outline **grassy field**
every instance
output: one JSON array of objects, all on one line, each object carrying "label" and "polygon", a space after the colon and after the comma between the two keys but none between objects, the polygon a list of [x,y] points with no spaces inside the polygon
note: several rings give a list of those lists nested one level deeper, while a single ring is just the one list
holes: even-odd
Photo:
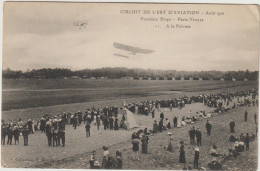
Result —
[{"label": "grassy field", "polygon": [[195,81],[161,80],[68,80],[56,79],[52,80],[3,80],[2,100],[3,98],[2,106],[2,110],[6,111],[14,109],[22,109],[40,107],[75,103],[99,101],[102,100],[109,100],[133,98],[160,95],[167,95],[175,94],[175,91],[189,92],[193,92],[211,90],[230,88],[236,88],[238,89],[245,86],[250,88],[257,87],[257,82],[242,82],[220,81]]},{"label": "grassy field", "polygon": [[[5,80],[3,83],[3,101],[4,111],[2,111],[2,118],[6,121],[16,121],[19,117],[23,120],[29,119],[39,119],[42,115],[47,114],[55,115],[62,112],[67,111],[76,112],[92,106],[101,107],[115,105],[119,106],[125,102],[140,102],[144,100],[152,100],[165,99],[179,97],[184,95],[188,96],[237,90],[244,90],[248,88],[257,88],[257,82],[231,82],[209,81],[153,81],[101,80],[26,80]],[[1,147],[1,162],[3,167],[29,167],[52,168],[89,168],[88,162],[91,150],[96,150],[100,163],[102,159],[102,145],[110,145],[110,152],[114,155],[117,150],[121,150],[123,157],[124,169],[182,169],[183,165],[178,163],[179,149],[179,142],[182,138],[185,142],[186,158],[188,162],[192,161],[193,157],[194,146],[189,146],[188,131],[193,125],[188,125],[184,127],[176,129],[173,128],[169,131],[173,132],[174,144],[174,153],[167,153],[164,148],[167,144],[168,140],[167,131],[162,132],[150,137],[149,148],[149,154],[144,155],[140,154],[140,161],[134,161],[131,157],[132,154],[130,137],[134,130],[125,131],[123,130],[115,131],[97,130],[92,124],[91,139],[86,139],[84,126],[79,126],[75,131],[70,124],[66,129],[66,145],[64,148],[60,147],[48,147],[46,135],[39,132],[29,136],[29,146],[23,146],[23,139],[20,135],[20,145],[6,145]],[[212,144],[217,144],[221,153],[234,144],[228,142],[228,137],[230,136],[228,124],[233,119],[237,123],[235,136],[239,136],[241,132],[255,132],[255,125],[253,122],[253,114],[258,111],[258,107],[240,107],[222,115],[215,116],[210,119],[213,123],[212,137],[206,137],[205,121],[207,120],[202,119],[194,124],[195,127],[199,127],[203,133],[200,161],[200,165],[208,169],[207,164],[211,158],[208,153],[209,149]],[[223,166],[225,170],[245,170],[245,168],[251,168],[251,170],[256,170],[257,164],[257,140],[250,145],[250,150],[244,152],[235,160],[226,162]],[[187,105],[181,110],[175,108],[172,112],[162,110],[172,123],[172,119],[175,115],[182,116],[186,114],[190,110],[194,113],[201,110],[208,112],[215,110],[200,103]],[[149,116],[134,115],[136,122],[142,128],[146,127],[151,128],[154,119]],[[243,122],[243,113],[247,108],[249,115],[249,122]],[[156,112],[155,120],[159,120],[159,112]]]},{"label": "grassy field", "polygon": [[[202,145],[200,148],[200,166],[208,169],[207,164],[212,158],[209,154],[210,145],[215,144],[218,146],[218,150],[222,153],[228,149],[228,147],[232,147],[233,143],[228,142],[228,138],[230,134],[228,123],[232,120],[236,121],[235,136],[237,137],[242,133],[251,133],[255,131],[255,126],[253,118],[253,114],[258,111],[258,107],[240,107],[224,114],[213,116],[210,120],[213,126],[211,136],[207,137],[205,127],[206,119],[201,118],[196,124],[187,125],[181,128],[176,128],[156,134],[150,137],[148,154],[139,154],[140,161],[133,160],[132,155],[131,134],[138,129],[126,131],[122,130],[117,131],[103,130],[102,126],[99,131],[92,124],[91,134],[91,138],[86,139],[84,126],[81,126],[74,130],[71,125],[66,126],[66,145],[64,148],[60,147],[48,147],[46,135],[39,132],[29,136],[29,146],[24,147],[23,144],[10,146],[6,145],[1,148],[2,156],[1,158],[3,167],[21,167],[54,168],[69,168],[74,169],[79,168],[84,169],[89,168],[88,161],[92,150],[96,150],[99,162],[101,162],[103,150],[100,148],[104,145],[110,145],[109,151],[113,156],[118,149],[122,152],[123,158],[123,169],[175,169],[177,170],[182,169],[183,165],[178,163],[179,151],[179,141],[183,139],[185,143],[186,159],[188,163],[193,161],[194,146],[189,144],[188,131],[192,126],[199,127],[202,131]],[[246,170],[256,170],[257,164],[257,139],[250,146],[250,150],[243,152],[237,159],[223,163],[223,170]],[[193,114],[202,109],[209,113],[214,108],[209,108],[200,103],[195,104],[187,105],[181,110],[175,108],[172,112],[162,109],[171,122],[174,116],[183,116],[191,109]],[[153,119],[149,116],[135,115],[136,122],[142,128],[147,127],[152,128]],[[168,141],[167,131],[173,132],[174,153],[166,152],[165,147]],[[248,122],[244,122],[243,115],[245,110],[248,110],[249,116]],[[155,119],[158,120],[160,112],[156,112]]]}]

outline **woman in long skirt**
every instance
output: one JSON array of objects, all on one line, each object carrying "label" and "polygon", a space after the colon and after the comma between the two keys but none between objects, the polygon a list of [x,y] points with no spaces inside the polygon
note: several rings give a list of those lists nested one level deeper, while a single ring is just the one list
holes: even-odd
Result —
[{"label": "woman in long skirt", "polygon": [[179,116],[177,118],[177,127],[180,128],[181,126],[181,120]]},{"label": "woman in long skirt", "polygon": [[179,162],[182,163],[186,163],[185,156],[184,146],[184,142],[183,141],[179,142],[181,143],[180,150]]}]

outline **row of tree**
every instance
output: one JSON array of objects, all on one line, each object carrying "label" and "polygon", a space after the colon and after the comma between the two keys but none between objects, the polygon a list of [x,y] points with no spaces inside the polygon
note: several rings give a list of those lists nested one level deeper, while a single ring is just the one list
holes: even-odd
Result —
[{"label": "row of tree", "polygon": [[165,70],[139,69],[133,69],[121,68],[117,67],[115,68],[106,68],[92,69],[88,69],[73,71],[69,69],[57,68],[51,69],[53,68],[46,68],[28,71],[24,72],[20,71],[15,71],[8,68],[2,72],[3,78],[12,79],[27,78],[25,79],[39,78],[54,79],[58,78],[71,77],[75,76],[83,78],[89,78],[94,77],[96,78],[105,77],[109,79],[118,79],[124,77],[131,77],[135,78],[142,77],[161,77],[166,78],[164,77],[170,78],[174,77],[177,78],[184,77],[189,78],[187,77],[200,78],[223,78],[226,80],[230,80],[234,78],[238,80],[244,80],[245,78],[249,80],[258,80],[258,71],[254,71],[252,72],[248,70],[244,71],[229,71],[225,72],[219,71],[187,71]]}]

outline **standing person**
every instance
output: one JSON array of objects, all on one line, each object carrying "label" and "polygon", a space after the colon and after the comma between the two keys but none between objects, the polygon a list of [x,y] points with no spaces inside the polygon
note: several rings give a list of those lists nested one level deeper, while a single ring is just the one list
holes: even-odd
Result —
[{"label": "standing person", "polygon": [[147,153],[148,149],[148,142],[149,140],[148,136],[147,136],[143,134],[142,137],[141,141],[142,143],[142,153]]},{"label": "standing person", "polygon": [[181,163],[186,163],[185,154],[184,146],[184,142],[182,141],[179,143],[181,144],[180,148],[180,152],[179,161]]},{"label": "standing person", "polygon": [[234,127],[235,129],[235,124],[234,120],[232,120],[229,125],[230,127],[230,129],[231,133],[235,133]]},{"label": "standing person", "polygon": [[109,154],[108,147],[107,146],[103,146],[104,153],[103,154],[102,164],[102,168],[103,168],[107,169],[108,167],[108,160]]},{"label": "standing person", "polygon": [[122,169],[123,163],[122,159],[122,155],[120,151],[116,151],[116,162],[117,160],[116,164],[117,162],[116,167],[118,169]]},{"label": "standing person", "polygon": [[114,128],[114,120],[111,116],[109,119],[110,130],[113,130]]},{"label": "standing person", "polygon": [[201,146],[202,133],[201,132],[199,129],[200,128],[197,128],[196,133],[197,145],[200,146]]},{"label": "standing person", "polygon": [[166,118],[166,126],[169,130],[171,128],[170,123],[171,122],[167,119],[169,118]]},{"label": "standing person", "polygon": [[118,130],[119,129],[118,118],[116,116],[114,124],[114,130]]},{"label": "standing person", "polygon": [[154,120],[153,129],[153,133],[158,133],[158,125],[156,120]]},{"label": "standing person", "polygon": [[52,137],[53,143],[53,147],[57,146],[57,130],[53,128],[52,129]]},{"label": "standing person", "polygon": [[159,124],[159,130],[158,128],[159,132],[162,132],[163,126],[163,121],[164,120],[160,119]]},{"label": "standing person", "polygon": [[254,117],[255,124],[257,124],[257,114],[255,112]]},{"label": "standing person", "polygon": [[103,119],[104,130],[107,130],[108,124],[107,120],[107,116],[105,115],[103,118]]},{"label": "standing person", "polygon": [[247,122],[247,120],[248,114],[247,109],[244,114],[244,118],[246,122]]},{"label": "standing person", "polygon": [[193,146],[195,142],[195,137],[196,131],[194,127],[194,125],[190,131],[189,132],[190,142]]},{"label": "standing person", "polygon": [[45,132],[46,122],[46,120],[43,116],[40,121],[40,130],[43,132],[41,133]]},{"label": "standing person", "polygon": [[18,126],[14,126],[14,130],[13,130],[15,143],[16,146],[16,141],[18,145],[19,143],[19,137],[20,133],[18,129]]},{"label": "standing person", "polygon": [[33,131],[33,123],[31,119],[29,119],[27,123],[29,131],[29,133],[33,133],[31,134],[35,133]]},{"label": "standing person", "polygon": [[160,119],[162,119],[163,121],[164,117],[164,113],[162,112],[160,115]]},{"label": "standing person", "polygon": [[91,127],[89,122],[88,121],[85,127],[86,131],[86,136],[87,138],[90,137],[90,129]]},{"label": "standing person", "polygon": [[167,147],[167,151],[172,152],[173,152],[173,139],[171,137],[172,133],[168,132],[169,138],[168,146]]},{"label": "standing person", "polygon": [[1,131],[1,144],[4,145],[5,145],[5,140],[7,133],[7,129],[5,124],[3,123],[2,122]]},{"label": "standing person", "polygon": [[57,146],[60,146],[61,134],[61,129],[59,128],[57,132]]},{"label": "standing person", "polygon": [[175,116],[173,120],[174,126],[175,127],[177,127],[177,117]]},{"label": "standing person", "polygon": [[96,120],[97,128],[99,131],[100,123],[100,115],[97,115]]},{"label": "standing person", "polygon": [[245,138],[246,150],[249,150],[249,144],[250,138],[248,133],[247,133]]},{"label": "standing person", "polygon": [[94,163],[96,159],[96,151],[93,151],[90,157],[89,164],[90,162],[90,168],[93,169],[94,167]]},{"label": "standing person", "polygon": [[28,140],[29,130],[27,125],[25,125],[23,129],[22,133],[24,140],[24,146],[28,146]]},{"label": "standing person", "polygon": [[181,126],[181,120],[179,116],[177,118],[177,128],[180,128]]},{"label": "standing person", "polygon": [[7,126],[7,135],[8,137],[7,144],[12,145],[13,133],[13,129],[11,125],[10,124],[8,128]]},{"label": "standing person", "polygon": [[207,135],[210,136],[211,134],[211,130],[212,126],[210,122],[208,121],[210,120],[207,120],[206,127],[207,131]]},{"label": "standing person", "polygon": [[74,116],[72,119],[72,121],[74,129],[78,128],[77,127],[77,118],[75,113]]},{"label": "standing person", "polygon": [[194,161],[194,169],[198,169],[198,165],[199,161],[198,163],[199,159],[199,148],[197,147],[195,148]]},{"label": "standing person", "polygon": [[136,139],[135,139],[132,141],[133,147],[132,146],[133,152],[133,159],[135,160],[139,160],[138,154],[139,148],[139,141]]},{"label": "standing person", "polygon": [[52,146],[52,133],[51,122],[49,121],[47,122],[46,123],[46,134],[48,142],[48,145],[51,146]]},{"label": "standing person", "polygon": [[62,143],[62,147],[65,147],[65,128],[64,128],[62,129],[61,130],[61,137]]},{"label": "standing person", "polygon": [[173,107],[171,102],[169,108],[170,108],[170,112],[172,112],[172,109]]},{"label": "standing person", "polygon": [[153,108],[152,111],[152,118],[156,117],[155,116],[155,108]]}]

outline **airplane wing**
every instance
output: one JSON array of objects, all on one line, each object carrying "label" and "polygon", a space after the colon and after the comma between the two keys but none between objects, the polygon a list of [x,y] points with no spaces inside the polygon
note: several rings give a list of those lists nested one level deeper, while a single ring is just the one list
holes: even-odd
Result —
[{"label": "airplane wing", "polygon": [[129,58],[129,57],[124,55],[118,54],[113,54],[116,56],[127,58]]},{"label": "airplane wing", "polygon": [[148,50],[137,47],[134,47],[118,43],[115,43],[113,44],[115,48],[123,50],[132,52],[134,56],[136,53],[151,53],[154,51],[152,50]]}]

